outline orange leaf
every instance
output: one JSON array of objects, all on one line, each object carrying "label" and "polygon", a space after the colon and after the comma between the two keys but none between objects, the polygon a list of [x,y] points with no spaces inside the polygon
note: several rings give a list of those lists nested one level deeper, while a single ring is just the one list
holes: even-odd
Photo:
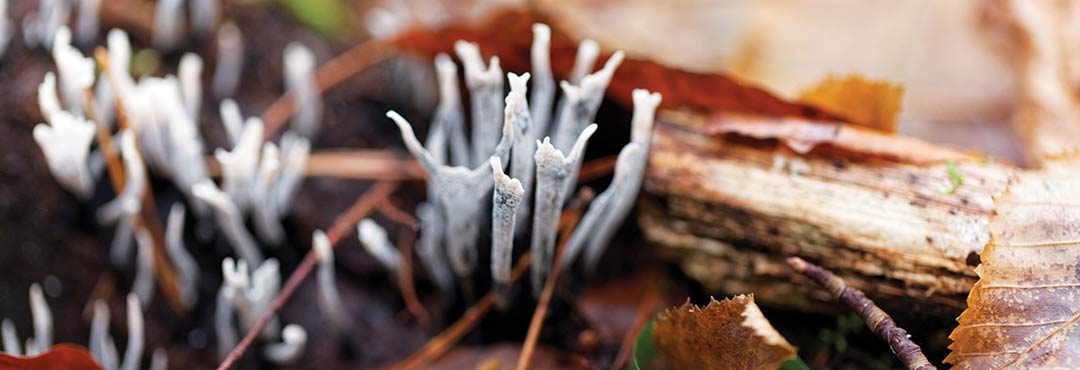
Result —
[{"label": "orange leaf", "polygon": [[826,78],[813,87],[803,92],[800,97],[800,101],[825,110],[846,118],[849,122],[877,129],[886,132],[895,132],[896,120],[900,111],[904,88],[899,85],[887,82],[870,80],[857,75],[853,75],[842,78],[831,76]]},{"label": "orange leaf", "polygon": [[785,361],[795,356],[797,350],[774,329],[754,302],[752,295],[740,295],[721,301],[712,300],[708,305],[702,308],[688,302],[677,308],[669,309],[659,316],[653,330],[654,341],[671,369],[777,369]]},{"label": "orange leaf", "polygon": [[25,357],[0,354],[0,370],[12,369],[31,370],[101,370],[101,368],[84,347],[72,344],[62,343],[51,347],[49,351],[34,357]]},{"label": "orange leaf", "polygon": [[981,254],[981,263],[975,270],[980,279],[973,287],[968,297],[968,307],[958,319],[959,325],[951,334],[950,354],[944,361],[955,365],[955,369],[1046,368],[1065,369],[1080,368],[1080,305],[1076,304],[1080,296],[1080,213],[1080,178],[1047,170],[1020,174],[996,201],[996,215],[989,224],[991,240]]}]

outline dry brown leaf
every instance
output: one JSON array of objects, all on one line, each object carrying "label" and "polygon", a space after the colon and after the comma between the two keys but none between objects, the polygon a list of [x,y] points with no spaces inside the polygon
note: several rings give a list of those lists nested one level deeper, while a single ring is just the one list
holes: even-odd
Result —
[{"label": "dry brown leaf", "polygon": [[1080,332],[1077,327],[1080,316],[1080,204],[1080,177],[1050,170],[1020,174],[996,202],[997,214],[990,223],[991,240],[981,254],[981,265],[975,269],[980,278],[967,297],[968,308],[958,319],[959,325],[949,337],[954,341],[948,348],[953,352],[944,360],[960,369],[1038,368],[1072,369],[1080,367]]},{"label": "dry brown leaf", "polygon": [[0,369],[48,370],[60,369],[71,370],[100,370],[101,368],[85,348],[77,345],[62,343],[53,346],[46,352],[37,356],[31,357],[18,357],[0,353]]},{"label": "dry brown leaf", "polygon": [[820,108],[846,118],[848,122],[865,126],[886,132],[895,132],[897,120],[900,111],[904,90],[903,86],[883,81],[870,80],[858,75],[844,77],[829,76],[812,87],[801,93],[800,101]]},{"label": "dry brown leaf", "polygon": [[797,350],[773,328],[755,303],[752,295],[739,295],[722,301],[712,300],[706,307],[699,307],[688,302],[679,307],[668,310],[660,315],[654,326],[653,334],[656,345],[672,369],[777,369],[785,361],[795,356]]}]

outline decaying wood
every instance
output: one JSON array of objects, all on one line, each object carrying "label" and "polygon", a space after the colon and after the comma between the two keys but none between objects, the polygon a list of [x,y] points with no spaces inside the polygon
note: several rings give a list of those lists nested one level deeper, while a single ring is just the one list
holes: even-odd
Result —
[{"label": "decaying wood", "polygon": [[[828,293],[789,271],[783,259],[795,255],[827,268],[885,306],[951,316],[963,310],[965,297],[977,278],[973,268],[989,238],[988,223],[994,212],[993,196],[1002,192],[1012,177],[1013,167],[961,152],[912,139],[836,123],[719,114],[707,116],[668,112],[662,115],[655,131],[645,185],[646,194],[639,205],[639,221],[649,242],[712,292],[729,294],[752,293],[763,304],[815,311],[836,309]],[[781,126],[784,132],[766,132]]]}]

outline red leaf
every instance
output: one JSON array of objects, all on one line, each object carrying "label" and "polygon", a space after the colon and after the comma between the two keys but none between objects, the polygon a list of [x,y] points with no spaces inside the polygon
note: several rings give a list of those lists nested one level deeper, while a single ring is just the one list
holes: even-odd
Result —
[{"label": "red leaf", "polygon": [[54,346],[48,351],[38,356],[30,357],[13,356],[6,354],[0,354],[0,370],[14,369],[29,370],[100,370],[101,368],[84,347],[72,344],[61,343]]}]

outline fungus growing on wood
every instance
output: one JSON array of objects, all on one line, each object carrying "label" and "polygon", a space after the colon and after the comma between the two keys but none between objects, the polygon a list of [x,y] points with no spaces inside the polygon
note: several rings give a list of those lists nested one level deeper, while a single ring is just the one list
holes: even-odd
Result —
[{"label": "fungus growing on wood", "polygon": [[300,43],[294,42],[287,45],[284,51],[284,78],[287,91],[293,96],[296,108],[296,112],[291,121],[291,128],[308,139],[313,139],[318,133],[322,112],[322,102],[321,93],[316,83],[315,77],[316,57],[310,49]]},{"label": "fungus growing on wood", "polygon": [[237,103],[232,99],[227,98],[221,102],[219,110],[222,124],[224,128],[230,145],[234,147],[238,144],[243,130],[243,117],[240,109]]},{"label": "fungus growing on wood", "polygon": [[521,203],[524,192],[521,181],[510,177],[504,173],[499,158],[491,158],[490,161],[494,179],[494,184],[492,218],[492,234],[491,265],[492,277],[496,284],[495,288],[500,302],[504,307],[507,300],[511,274],[512,254],[516,220],[518,208]]},{"label": "fungus growing on wood", "polygon": [[53,322],[52,314],[39,284],[33,283],[29,290],[30,307],[33,325],[34,336],[26,340],[24,349],[20,344],[17,332],[11,320],[5,318],[0,325],[0,335],[3,345],[3,352],[14,355],[34,356],[45,352],[52,346]]},{"label": "fungus growing on wood", "polygon": [[476,44],[459,40],[455,43],[454,48],[464,68],[466,85],[470,93],[472,125],[471,134],[471,166],[483,166],[487,157],[492,155],[500,141],[499,137],[500,119],[503,113],[503,74],[498,57],[493,56],[486,67]]},{"label": "fungus growing on wood", "polygon": [[572,84],[578,84],[593,68],[599,56],[599,46],[594,40],[588,39],[584,39],[579,44],[574,64],[568,75],[567,81]]},{"label": "fungus growing on wood", "polygon": [[233,22],[228,22],[218,29],[216,42],[217,46],[217,60],[213,77],[212,87],[214,95],[219,98],[229,97],[233,95],[239,83],[243,68],[244,46],[242,35],[238,27]]},{"label": "fungus growing on wood", "polygon": [[628,192],[626,188],[629,184],[628,178],[635,175],[629,172],[637,166],[632,163],[640,158],[639,153],[642,147],[637,143],[632,142],[625,145],[620,152],[617,158],[612,181],[608,188],[600,194],[591,202],[588,210],[581,219],[567,243],[567,247],[560,261],[563,270],[573,264],[573,263],[589,241],[596,233],[597,226],[603,223],[606,218],[611,217],[611,209],[615,199]]},{"label": "fungus growing on wood", "polygon": [[143,307],[147,307],[151,301],[154,291],[155,286],[153,254],[154,254],[154,243],[152,237],[143,227],[135,231],[135,236],[137,247],[136,274],[132,286],[131,291],[139,300]]},{"label": "fungus growing on wood", "polygon": [[120,145],[124,168],[125,181],[123,189],[116,198],[100,207],[97,212],[97,218],[101,224],[111,224],[123,220],[128,220],[135,216],[141,209],[142,198],[146,188],[147,178],[143,161],[135,140],[134,134],[129,130],[125,130],[120,133]]},{"label": "fungus growing on wood", "polygon": [[457,67],[448,55],[441,53],[435,57],[434,62],[438,85],[439,99],[425,144],[437,164],[444,164],[468,166],[470,161],[470,155],[468,143],[464,131],[464,113],[459,90]]},{"label": "fungus growing on wood", "polygon": [[66,27],[61,27],[56,33],[52,49],[52,54],[57,68],[60,90],[64,98],[64,102],[68,111],[74,115],[80,117],[84,115],[85,91],[91,87],[95,79],[94,71],[95,65],[93,60],[82,55],[80,51],[71,45],[71,31]]},{"label": "fungus growing on wood", "polygon": [[429,273],[431,278],[439,288],[442,293],[448,295],[453,293],[453,273],[450,268],[445,262],[447,258],[444,251],[441,247],[444,223],[438,209],[430,202],[420,204],[416,209],[416,213],[421,225],[421,234],[417,242],[416,251],[421,262]]},{"label": "fungus growing on wood", "polygon": [[[519,76],[512,73],[508,73],[511,89],[505,100],[505,114],[504,121],[512,124],[515,131],[515,140],[512,150],[510,169],[511,176],[519,180],[522,186],[521,199],[528,199],[533,182],[534,172],[534,157],[536,146],[536,131],[529,108],[529,104],[526,98],[526,85],[530,77],[529,72]],[[518,216],[527,217],[529,208],[527,204],[517,208]],[[523,230],[523,227],[517,227],[518,231]]]},{"label": "fungus growing on wood", "polygon": [[144,318],[139,303],[139,299],[133,294],[128,294],[126,299],[127,305],[128,337],[127,345],[120,370],[135,370],[139,369],[145,344],[144,336],[145,332]]},{"label": "fungus growing on wood", "polygon": [[215,158],[221,166],[222,180],[222,189],[235,204],[240,212],[243,213],[250,209],[253,199],[251,193],[254,187],[255,177],[257,173],[260,150],[263,143],[263,134],[264,130],[262,120],[258,118],[252,117],[245,122],[238,141],[231,151],[218,148],[214,154]]},{"label": "fungus growing on wood", "polygon": [[[219,356],[224,358],[237,342],[237,329],[234,325],[234,316],[241,330],[246,331],[251,330],[263,315],[269,312],[281,286],[279,267],[276,259],[268,259],[249,275],[246,262],[241,261],[237,264],[232,258],[227,258],[222,261],[223,281],[218,294],[215,309],[215,330],[217,337]],[[264,358],[271,361],[291,361],[294,356],[277,356],[281,354],[300,354],[306,342],[306,332],[301,341],[294,328],[283,332],[279,331],[279,320],[274,316],[259,334],[259,338],[273,346],[278,344],[273,342],[282,337],[286,345],[282,350],[264,351]],[[287,327],[301,328],[295,325],[288,325]]]},{"label": "fungus growing on wood", "polygon": [[49,71],[39,88],[38,95],[40,108],[48,123],[40,123],[34,127],[33,137],[42,150],[51,173],[60,185],[81,199],[88,199],[93,189],[93,179],[88,163],[88,157],[95,132],[94,124],[86,120],[75,116],[60,108],[55,87],[55,76]]},{"label": "fungus growing on wood", "polygon": [[101,366],[103,370],[115,370],[119,367],[118,358],[118,353],[113,339],[109,333],[109,329],[111,317],[107,303],[103,299],[98,299],[94,302],[89,343],[89,350],[91,354]]},{"label": "fungus growing on wood", "polygon": [[563,98],[560,103],[554,134],[552,138],[553,144],[557,149],[565,151],[569,149],[575,139],[586,125],[592,122],[603,99],[605,91],[615,71],[624,59],[624,55],[621,51],[617,51],[610,57],[601,70],[583,77],[577,85],[566,81],[560,83],[563,93]]},{"label": "fungus growing on wood", "polygon": [[379,262],[383,267],[392,272],[396,272],[400,267],[401,261],[401,257],[398,251],[390,241],[385,230],[371,219],[365,218],[358,223],[357,228],[358,237],[367,252]]},{"label": "fungus growing on wood", "polygon": [[180,59],[177,72],[179,79],[183,103],[185,109],[188,117],[197,120],[199,116],[202,97],[202,85],[201,80],[203,69],[203,59],[196,54],[192,53],[185,53]]},{"label": "fungus growing on wood", "polygon": [[574,180],[570,177],[580,165],[579,159],[583,154],[585,145],[596,129],[596,124],[590,124],[581,133],[568,154],[566,156],[552,145],[549,137],[539,144],[534,158],[536,162],[536,191],[531,246],[533,255],[532,264],[532,283],[534,295],[538,295],[550,268],[554,254],[557,227],[568,188],[567,183]]},{"label": "fungus growing on wood", "polygon": [[166,249],[171,261],[175,265],[182,295],[186,306],[191,309],[198,300],[198,285],[200,274],[197,263],[187,249],[183,239],[183,231],[186,212],[182,203],[175,203],[171,208],[168,216],[166,230]]},{"label": "fungus growing on wood", "polygon": [[262,239],[274,245],[278,245],[283,241],[285,232],[279,220],[279,213],[277,205],[272,196],[273,187],[279,178],[281,171],[281,163],[277,146],[271,142],[267,142],[263,146],[258,169],[251,192],[253,209],[252,216],[256,232]]},{"label": "fungus growing on wood", "polygon": [[334,278],[335,271],[333,250],[330,242],[323,230],[315,230],[312,239],[312,248],[315,252],[319,263],[317,278],[319,290],[319,308],[329,319],[339,334],[346,334],[352,330],[354,324],[352,319],[346,312],[338,291]]},{"label": "fungus growing on wood", "polygon": [[219,227],[237,254],[250,265],[257,266],[262,263],[263,258],[254,239],[245,227],[242,213],[229,196],[220,190],[208,179],[191,187],[193,194],[207,204],[214,210],[215,218]]}]

